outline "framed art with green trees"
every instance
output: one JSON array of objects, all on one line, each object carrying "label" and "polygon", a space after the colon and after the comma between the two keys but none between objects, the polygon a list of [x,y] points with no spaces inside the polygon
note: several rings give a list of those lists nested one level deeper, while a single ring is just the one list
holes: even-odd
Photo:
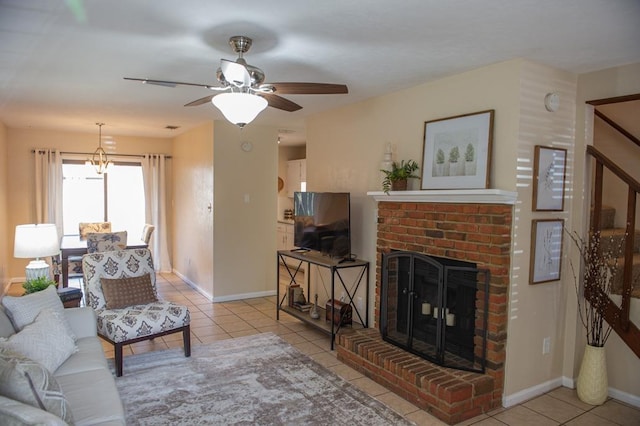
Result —
[{"label": "framed art with green trees", "polygon": [[425,122],[423,153],[422,180],[422,189],[483,189],[489,187],[489,181],[494,109],[475,113],[440,119]]}]

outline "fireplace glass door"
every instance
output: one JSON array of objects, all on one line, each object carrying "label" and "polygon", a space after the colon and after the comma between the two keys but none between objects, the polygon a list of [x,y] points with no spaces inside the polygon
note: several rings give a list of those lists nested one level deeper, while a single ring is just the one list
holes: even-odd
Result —
[{"label": "fireplace glass door", "polygon": [[383,338],[393,344],[440,365],[466,370],[484,372],[486,348],[487,313],[489,273],[485,270],[477,269],[475,264],[450,259],[427,256],[419,253],[397,251],[383,255],[381,309],[380,327]]}]

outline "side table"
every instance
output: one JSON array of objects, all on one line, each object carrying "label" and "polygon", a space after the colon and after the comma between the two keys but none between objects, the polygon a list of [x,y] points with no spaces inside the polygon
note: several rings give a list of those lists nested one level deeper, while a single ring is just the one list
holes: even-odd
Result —
[{"label": "side table", "polygon": [[83,297],[81,289],[70,287],[66,287],[64,288],[58,288],[58,295],[63,303],[64,307],[67,308],[79,307],[82,297]]}]

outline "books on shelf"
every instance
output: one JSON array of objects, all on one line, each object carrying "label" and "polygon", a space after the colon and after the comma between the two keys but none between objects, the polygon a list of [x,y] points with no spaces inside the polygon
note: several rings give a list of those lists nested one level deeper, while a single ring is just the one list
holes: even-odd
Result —
[{"label": "books on shelf", "polygon": [[309,303],[302,304],[294,302],[293,306],[292,307],[303,312],[307,312],[310,311],[310,310],[313,305],[314,304],[307,304]]}]

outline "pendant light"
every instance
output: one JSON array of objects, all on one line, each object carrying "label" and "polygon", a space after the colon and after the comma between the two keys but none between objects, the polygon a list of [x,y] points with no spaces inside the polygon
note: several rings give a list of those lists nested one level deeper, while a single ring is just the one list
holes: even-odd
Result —
[{"label": "pendant light", "polygon": [[99,126],[99,146],[93,154],[92,158],[88,160],[84,163],[95,168],[97,174],[101,175],[108,172],[108,168],[111,163],[106,153],[102,147],[101,128],[105,123],[96,123],[97,126]]}]

